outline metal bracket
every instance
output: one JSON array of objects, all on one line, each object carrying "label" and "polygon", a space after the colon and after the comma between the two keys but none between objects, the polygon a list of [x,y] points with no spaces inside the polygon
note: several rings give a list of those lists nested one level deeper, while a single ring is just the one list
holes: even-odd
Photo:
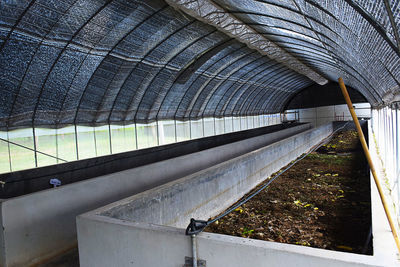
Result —
[{"label": "metal bracket", "polygon": [[[193,258],[191,257],[187,257],[186,255],[185,260],[185,265],[184,263],[183,267],[193,267]],[[206,267],[206,261],[204,260],[198,259],[197,262],[197,266],[200,267]]]},{"label": "metal bracket", "polygon": [[208,225],[207,222],[207,221],[200,220],[196,220],[193,218],[191,218],[190,224],[187,226],[186,231],[186,235],[190,235],[197,234],[203,231],[206,226]]}]

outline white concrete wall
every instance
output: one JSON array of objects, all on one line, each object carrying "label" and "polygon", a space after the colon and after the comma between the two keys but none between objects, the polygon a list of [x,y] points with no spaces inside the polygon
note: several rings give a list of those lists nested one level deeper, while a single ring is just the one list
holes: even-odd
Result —
[{"label": "white concrete wall", "polygon": [[[172,267],[183,266],[185,257],[192,257],[190,237],[185,235],[184,230],[172,227],[161,226],[153,224],[119,220],[107,217],[86,214],[77,218],[78,227],[80,262],[80,267],[105,267],[114,266],[123,267],[127,266],[166,267]],[[213,267],[225,266],[234,267],[289,267],[293,266],[300,267],[368,267],[377,266],[384,267],[396,266],[382,259],[375,259],[374,257],[349,253],[332,251],[307,247],[258,240],[222,235],[203,232],[197,236],[197,250],[198,258],[206,261],[206,267]]]},{"label": "white concrete wall", "polygon": [[13,266],[25,266],[42,261],[58,254],[76,245],[76,234],[75,217],[80,214],[118,200],[157,186],[238,156],[309,128],[309,125],[301,125],[277,132],[256,137],[171,159],[144,166],[59,187],[5,200],[0,203],[0,220],[1,224],[0,235],[0,266],[8,267]]},{"label": "white concrete wall", "polygon": [[[294,120],[295,112],[298,112],[299,120],[301,122],[310,122],[314,126],[318,126],[334,121],[345,121],[352,120],[351,116],[349,112],[346,104],[338,105],[326,106],[314,108],[298,109],[288,110],[287,120]],[[358,103],[353,105],[355,108],[356,113],[359,118],[370,118],[371,116],[370,103]]]},{"label": "white concrete wall", "polygon": [[[239,198],[272,173],[278,170],[319,142],[333,131],[330,124],[291,137],[191,175],[79,216],[77,220],[80,261],[81,267],[102,266],[183,266],[185,256],[191,256],[190,238],[184,235],[184,231],[173,227],[186,228],[191,217],[205,220],[227,208]],[[369,264],[371,257],[339,252],[328,251],[284,244],[274,243],[206,233],[201,233],[198,237],[198,254],[200,259],[206,260],[208,266],[386,266],[379,263]]]}]

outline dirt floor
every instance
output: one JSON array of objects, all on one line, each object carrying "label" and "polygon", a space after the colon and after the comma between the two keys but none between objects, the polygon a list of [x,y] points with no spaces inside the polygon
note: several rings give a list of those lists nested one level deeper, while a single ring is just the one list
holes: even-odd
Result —
[{"label": "dirt floor", "polygon": [[223,218],[209,226],[205,231],[250,238],[342,251],[368,254],[372,254],[372,244],[366,245],[371,223],[369,170],[355,131],[345,131],[335,135],[331,141],[299,162],[276,180],[265,190],[251,200]]}]

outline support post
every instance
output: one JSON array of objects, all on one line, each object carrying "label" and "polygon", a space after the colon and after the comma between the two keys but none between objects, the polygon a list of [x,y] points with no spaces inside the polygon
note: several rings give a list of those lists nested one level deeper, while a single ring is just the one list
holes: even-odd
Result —
[{"label": "support post", "polygon": [[380,196],[382,204],[383,204],[386,215],[396,244],[400,253],[400,243],[396,229],[388,207],[388,204],[386,200],[384,195],[383,190],[378,179],[368,148],[366,141],[359,122],[355,112],[350,98],[343,80],[342,78],[339,78],[339,84],[346,102],[351,115],[356,126],[359,137],[372,174]]},{"label": "support post", "polygon": [[38,167],[38,163],[37,150],[36,135],[35,131],[35,127],[33,126],[32,125],[33,137],[34,152],[35,166],[36,167]]},{"label": "support post", "polygon": [[135,132],[135,137],[136,147],[136,151],[138,148],[138,139],[137,128],[137,124],[138,123],[134,122]]},{"label": "support post", "polygon": [[95,127],[93,127],[93,132],[94,142],[95,148],[95,152],[96,158],[98,156],[97,147],[96,134]]},{"label": "support post", "polygon": [[11,153],[10,149],[9,134],[9,130],[7,126],[7,139],[8,143],[7,141],[8,149],[8,153],[9,161],[10,173],[12,170],[12,166]]},{"label": "support post", "polygon": [[174,121],[175,135],[175,144],[177,141],[177,122],[175,117]]},{"label": "support post", "polygon": [[216,134],[216,120],[215,115],[213,119],[214,125],[214,137]]},{"label": "support post", "polygon": [[196,238],[196,234],[192,234],[191,236],[192,244],[192,251],[193,263],[193,267],[197,267],[197,247]]},{"label": "support post", "polygon": [[157,146],[160,146],[160,141],[159,130],[159,126],[158,119],[156,119],[156,128],[157,132],[156,130],[157,138]]},{"label": "support post", "polygon": [[189,123],[189,140],[192,140],[192,130],[190,117],[188,121]]},{"label": "support post", "polygon": [[77,126],[78,125],[74,124],[75,136],[75,140],[76,152],[76,156],[77,160],[79,160],[79,156],[78,141]]},{"label": "support post", "polygon": [[55,129],[56,146],[56,155],[57,159],[56,161],[57,165],[59,162],[59,158],[58,160],[59,156],[59,152],[58,139],[58,128]]},{"label": "support post", "polygon": [[108,121],[109,136],[109,140],[110,154],[113,154],[112,149],[112,143],[111,128],[110,124]]},{"label": "support post", "polygon": [[203,137],[205,137],[205,127],[204,116],[202,119],[202,129]]}]

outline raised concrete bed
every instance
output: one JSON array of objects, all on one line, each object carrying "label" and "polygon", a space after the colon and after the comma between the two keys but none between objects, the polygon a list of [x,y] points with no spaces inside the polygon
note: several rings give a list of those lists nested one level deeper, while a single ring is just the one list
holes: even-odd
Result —
[{"label": "raised concrete bed", "polygon": [[[233,158],[281,139],[309,129],[310,125],[299,125],[290,128],[215,147],[135,168],[55,188],[0,201],[0,266],[26,266],[41,262],[75,246],[77,242],[75,219],[78,215],[140,192],[180,178]],[[202,139],[187,142],[187,146],[194,147]]]},{"label": "raised concrete bed", "polygon": [[[186,257],[191,257],[191,237],[185,236],[184,231],[191,217],[205,220],[217,214],[228,207],[262,180],[288,163],[317,143],[332,131],[332,125],[325,125],[313,130],[307,131],[225,162],[175,181],[122,200],[77,217],[80,262],[82,267],[101,266],[183,266]],[[207,266],[305,266],[395,266],[393,259],[384,259],[381,254],[375,252],[380,249],[376,247],[374,256],[369,256],[263,241],[202,232],[197,238],[197,252],[199,259],[204,260]]]}]

